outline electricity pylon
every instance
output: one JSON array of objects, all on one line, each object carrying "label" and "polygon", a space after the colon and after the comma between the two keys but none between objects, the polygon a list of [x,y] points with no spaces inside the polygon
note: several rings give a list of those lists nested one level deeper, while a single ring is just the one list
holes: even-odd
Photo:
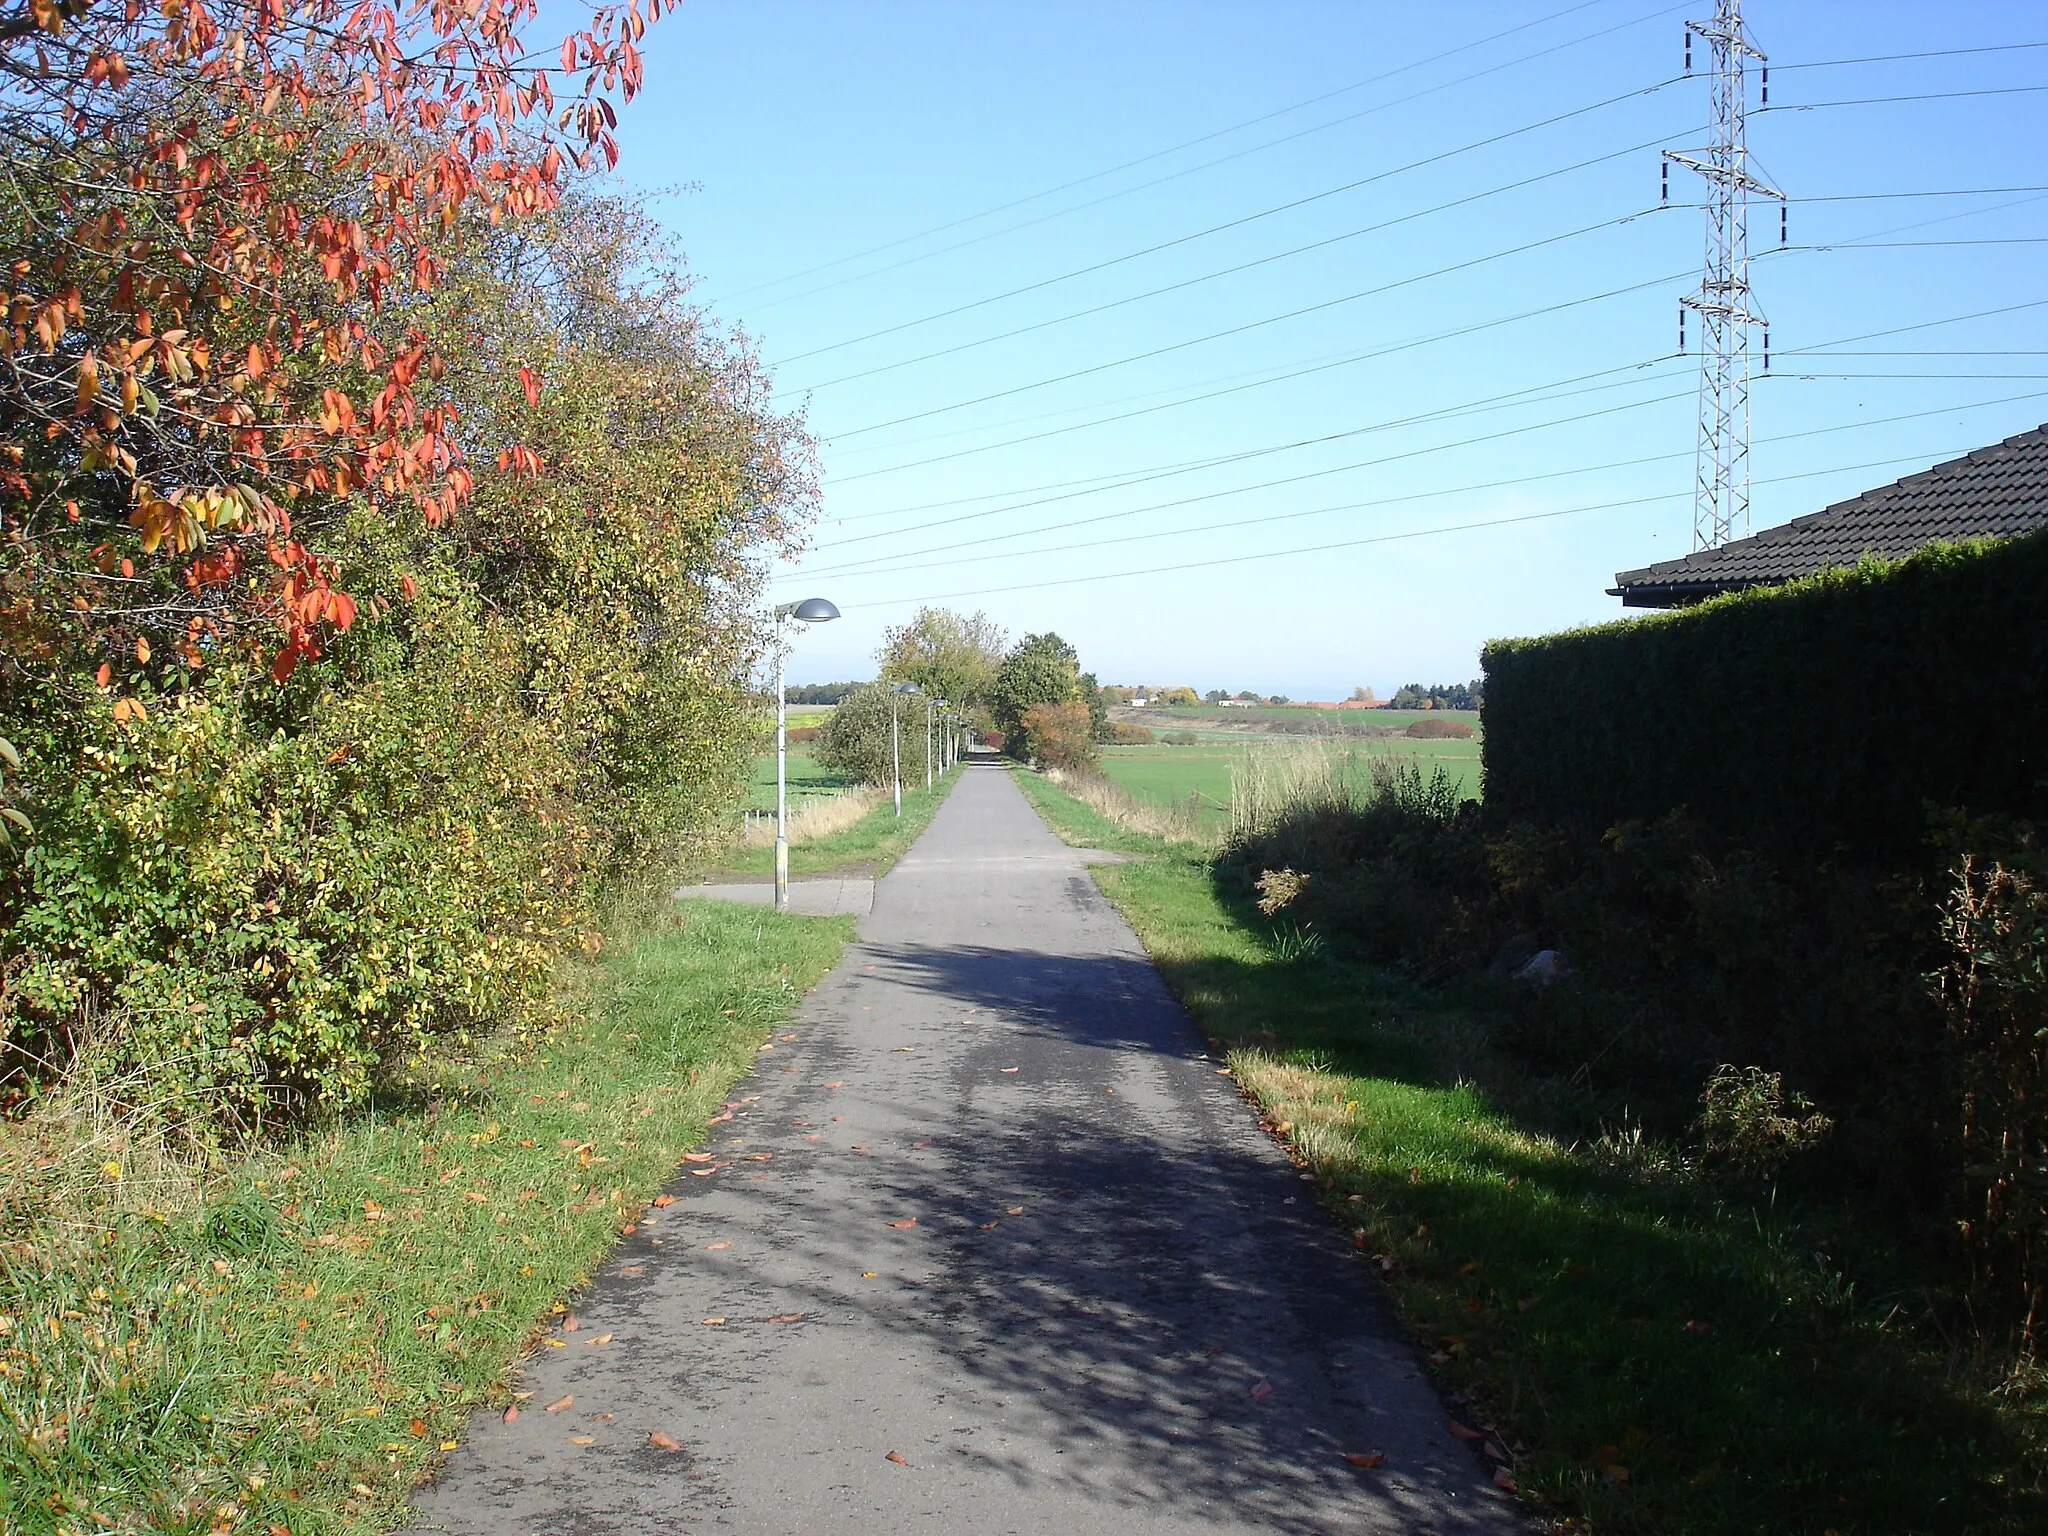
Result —
[{"label": "electricity pylon", "polygon": [[1768,60],[1744,30],[1740,0],[1717,0],[1713,20],[1687,23],[1686,66],[1690,72],[1692,39],[1699,36],[1712,50],[1710,81],[1714,141],[1702,150],[1665,152],[1664,181],[1668,198],[1668,166],[1674,162],[1699,174],[1707,182],[1705,263],[1701,287],[1680,303],[1699,316],[1701,360],[1693,548],[1714,548],[1749,532],[1750,340],[1752,330],[1762,330],[1764,367],[1769,368],[1768,324],[1754,301],[1749,282],[1748,209],[1752,196],[1783,202],[1783,194],[1752,171],[1746,144],[1747,83],[1752,65],[1762,70],[1763,104],[1768,102]]}]

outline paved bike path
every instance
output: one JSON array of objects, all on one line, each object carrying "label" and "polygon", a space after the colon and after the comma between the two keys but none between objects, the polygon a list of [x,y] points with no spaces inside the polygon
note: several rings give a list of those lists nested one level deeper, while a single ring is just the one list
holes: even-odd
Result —
[{"label": "paved bike path", "polygon": [[[416,1529],[480,1536],[714,1532],[743,1536],[1123,1536],[1176,1532],[1508,1533],[1528,1528],[1469,1448],[1453,1439],[1376,1280],[1350,1250],[1204,1046],[1132,933],[1000,767],[971,764],[925,834],[879,885],[860,937],[737,1089],[731,1121],[714,1127],[717,1173],[677,1176],[672,1203],[626,1239],[575,1309],[583,1327],[527,1365],[528,1407],[513,1424],[479,1414],[440,1479],[420,1492]],[[1354,1467],[1345,1453],[1381,1453],[1376,1469]]]}]

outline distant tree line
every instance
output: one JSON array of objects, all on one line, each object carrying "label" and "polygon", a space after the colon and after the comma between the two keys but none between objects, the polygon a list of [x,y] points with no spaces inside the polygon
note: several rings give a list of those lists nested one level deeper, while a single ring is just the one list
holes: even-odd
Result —
[{"label": "distant tree line", "polygon": [[1424,685],[1413,683],[1402,686],[1391,699],[1389,707],[1396,709],[1436,709],[1477,710],[1481,705],[1483,694],[1483,682],[1478,678],[1467,683],[1447,685]]},{"label": "distant tree line", "polygon": [[856,682],[841,682],[785,687],[785,704],[836,705],[842,702],[848,693],[862,685]]}]

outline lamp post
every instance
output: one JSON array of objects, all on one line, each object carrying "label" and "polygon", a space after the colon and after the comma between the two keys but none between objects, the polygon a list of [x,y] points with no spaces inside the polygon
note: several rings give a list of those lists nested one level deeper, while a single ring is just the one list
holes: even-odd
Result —
[{"label": "lamp post", "polygon": [[775,607],[775,655],[777,795],[777,833],[774,848],[773,903],[776,910],[787,910],[789,903],[786,773],[786,689],[784,681],[784,659],[783,624],[788,621],[802,623],[825,622],[840,617],[839,609],[827,599],[814,598]]},{"label": "lamp post", "polygon": [[928,792],[933,788],[935,760],[935,724],[938,712],[946,706],[947,701],[943,699],[934,699],[927,697],[925,751],[927,786]]},{"label": "lamp post", "polygon": [[895,815],[900,818],[901,812],[900,717],[899,703],[901,696],[921,692],[917,684],[905,682],[892,689],[891,706],[892,773]]}]

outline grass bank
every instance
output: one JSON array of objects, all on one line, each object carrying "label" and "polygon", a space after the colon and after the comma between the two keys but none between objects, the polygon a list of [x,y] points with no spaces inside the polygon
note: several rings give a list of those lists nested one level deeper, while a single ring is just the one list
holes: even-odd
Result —
[{"label": "grass bank", "polygon": [[[789,852],[792,877],[830,874],[878,876],[886,872],[922,832],[959,777],[960,768],[938,779],[931,791],[905,785],[900,818],[892,801],[886,801],[850,827],[812,841],[793,844]],[[691,871],[692,880],[717,882],[720,878],[769,879],[773,872],[773,846],[734,846],[723,853],[715,867]]]},{"label": "grass bank", "polygon": [[1493,1056],[1485,998],[1436,995],[1333,956],[1219,891],[1200,852],[1127,833],[1031,773],[1017,776],[1027,796],[1069,840],[1152,855],[1094,873],[1246,1089],[1316,1177],[1322,1199],[1382,1274],[1441,1381],[1512,1455],[1519,1489],[1594,1532],[1673,1536],[1773,1533],[2021,1533],[2048,1529],[2048,1426],[2035,1405],[1956,1362],[1929,1328],[1916,1275],[1867,1236],[1774,1204],[1768,1192],[1716,1189],[1658,1148],[1625,1139],[1571,1146],[1523,1128],[1473,1083],[1505,1080],[1514,1068]]},{"label": "grass bank", "polygon": [[696,902],[580,978],[569,1020],[535,1044],[406,1097],[386,1098],[349,1123],[242,1160],[197,1167],[151,1145],[152,1112],[123,1110],[106,1091],[0,1132],[0,1530],[43,1536],[101,1531],[365,1533],[388,1529],[474,1405],[500,1396],[507,1370],[538,1337],[538,1324],[589,1275],[691,1147],[768,1032],[836,958],[852,924]]}]

